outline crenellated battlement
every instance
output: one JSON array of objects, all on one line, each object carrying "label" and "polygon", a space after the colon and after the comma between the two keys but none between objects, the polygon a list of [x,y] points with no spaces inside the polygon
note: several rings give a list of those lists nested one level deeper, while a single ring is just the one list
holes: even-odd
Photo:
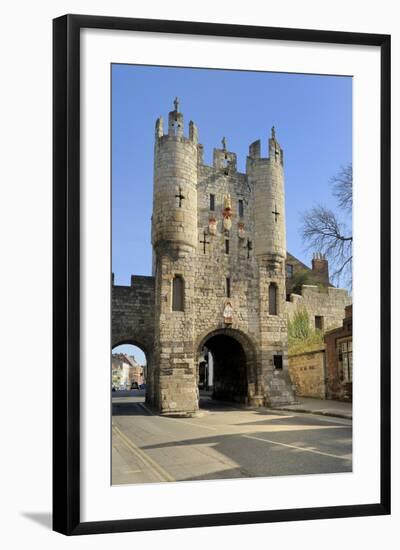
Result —
[{"label": "crenellated battlement", "polygon": [[221,139],[221,147],[213,149],[213,161],[211,166],[204,164],[204,148],[198,141],[198,129],[192,121],[189,125],[189,137],[184,136],[184,116],[179,110],[179,101],[177,97],[174,102],[175,109],[168,114],[168,133],[164,134],[162,118],[157,119],[154,173],[154,199],[152,233],[153,250],[157,249],[160,243],[169,243],[174,246],[190,245],[195,249],[199,247],[199,234],[211,224],[211,232],[218,231],[218,222],[211,213],[203,220],[198,209],[214,211],[214,207],[208,208],[210,200],[219,204],[229,196],[235,205],[227,218],[221,221],[225,232],[231,228],[235,210],[242,212],[234,221],[243,240],[246,233],[251,247],[254,239],[254,253],[268,263],[272,270],[281,271],[286,254],[283,151],[277,140],[274,126],[268,141],[267,157],[262,157],[261,139],[250,144],[245,173],[237,172],[237,154],[228,149],[226,136]]},{"label": "crenellated battlement", "polygon": [[112,272],[112,286],[124,288],[132,288],[137,289],[154,288],[154,278],[155,277],[151,276],[131,275],[131,280],[130,285],[115,285],[115,276]]},{"label": "crenellated battlement", "polygon": [[220,149],[214,147],[213,154],[213,168],[217,171],[221,171],[224,175],[228,175],[233,173],[237,171],[237,157],[236,153],[228,151],[224,148]]},{"label": "crenellated battlement", "polygon": [[238,172],[237,167],[237,153],[230,151],[226,149],[226,138],[222,138],[222,148],[213,148],[213,162],[211,166],[204,163],[204,145],[198,144],[198,165],[204,167],[211,169],[215,172],[226,176],[235,174],[250,175],[256,166],[260,170],[268,170],[271,165],[283,170],[283,151],[275,137],[268,140],[268,148],[267,152],[268,156],[264,157],[261,156],[261,140],[257,140],[249,145],[249,153],[246,159],[246,172]]},{"label": "crenellated battlement", "polygon": [[[169,125],[168,133],[164,133],[164,127],[163,118],[159,117],[156,122],[155,133],[156,143],[162,143],[171,140],[179,142],[190,142],[196,145],[198,144],[198,129],[196,125],[193,121],[190,121],[188,127],[188,136],[185,136],[184,130],[183,119],[178,123],[177,121]],[[182,115],[179,113],[180,117]]]},{"label": "crenellated battlement", "polygon": [[[164,121],[162,115],[156,120],[155,131],[156,145],[162,146],[163,144],[172,142],[186,144],[184,143],[196,145],[196,150],[198,165],[212,168],[217,172],[223,173],[225,175],[231,175],[237,172],[237,153],[227,150],[226,138],[222,137],[222,148],[213,148],[213,162],[212,166],[204,164],[204,146],[199,143],[199,131],[197,125],[191,120],[188,126],[188,134],[185,135],[184,117],[183,113],[179,112],[179,101],[177,97],[174,102],[175,109],[168,114],[168,126],[166,134],[164,131]],[[271,136],[268,141],[268,156],[264,157],[261,156],[261,139],[257,140],[249,145],[249,153],[246,159],[246,175],[250,172],[255,163],[260,167],[269,166],[271,160],[275,163],[280,164],[283,168],[283,151],[276,139],[275,127],[272,127]]]},{"label": "crenellated battlement", "polygon": [[164,133],[164,122],[162,117],[159,117],[156,122],[155,131],[156,143],[162,143],[169,140],[185,142],[191,142],[196,145],[198,144],[198,129],[196,125],[193,121],[190,121],[188,127],[188,137],[185,136],[184,129],[184,118],[183,113],[179,112],[179,102],[178,98],[175,98],[174,104],[176,108],[168,113],[168,128],[167,133]]},{"label": "crenellated battlement", "polygon": [[261,140],[257,140],[249,145],[249,153],[247,159],[247,167],[246,171],[248,171],[253,162],[264,164],[268,164],[271,162],[280,164],[283,168],[283,150],[280,146],[276,138],[276,132],[274,127],[272,127],[271,136],[268,140],[268,157],[261,157]]}]

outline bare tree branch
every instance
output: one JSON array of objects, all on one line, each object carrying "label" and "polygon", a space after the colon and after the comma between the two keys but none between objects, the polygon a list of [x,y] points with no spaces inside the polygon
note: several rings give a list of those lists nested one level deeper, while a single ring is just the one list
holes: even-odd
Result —
[{"label": "bare tree branch", "polygon": [[346,210],[351,212],[352,206],[352,185],[353,181],[352,168],[352,164],[342,167],[338,174],[330,179],[330,182],[333,186],[333,194],[337,200],[338,207]]},{"label": "bare tree branch", "polygon": [[[334,211],[322,205],[317,205],[304,213],[302,219],[302,236],[308,250],[324,254],[330,262],[333,269],[332,278],[338,285],[343,276],[350,287],[352,283],[352,243],[353,239],[351,231],[346,224],[342,223]],[[352,207],[352,168],[351,164],[341,169],[339,173],[330,180],[333,185],[333,194],[336,198],[339,209],[351,213]]]},{"label": "bare tree branch", "polygon": [[338,280],[340,280],[340,275],[347,270],[349,271],[348,277],[348,281],[351,287],[352,283],[352,269],[351,271],[352,256],[349,256],[341,266],[332,274],[332,278]]}]

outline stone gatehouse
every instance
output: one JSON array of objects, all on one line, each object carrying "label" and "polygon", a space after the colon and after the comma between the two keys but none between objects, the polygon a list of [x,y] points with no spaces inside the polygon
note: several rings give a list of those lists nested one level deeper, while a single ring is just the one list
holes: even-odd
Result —
[{"label": "stone gatehouse", "polygon": [[199,409],[199,357],[211,355],[213,360],[213,397],[255,405],[277,405],[294,402],[294,395],[288,374],[285,266],[286,250],[285,222],[284,169],[283,153],[272,127],[267,149],[263,156],[260,140],[250,144],[245,173],[238,172],[236,154],[228,149],[226,138],[222,139],[221,147],[214,149],[212,167],[203,163],[203,147],[199,142],[197,126],[191,121],[186,135],[183,116],[175,99],[175,109],[169,113],[167,127],[165,131],[162,118],[157,119],[155,133],[152,232],[153,277],[132,277],[131,287],[112,286],[112,347],[122,343],[131,343],[140,346],[147,355],[148,371],[146,401],[162,414],[193,414]]}]

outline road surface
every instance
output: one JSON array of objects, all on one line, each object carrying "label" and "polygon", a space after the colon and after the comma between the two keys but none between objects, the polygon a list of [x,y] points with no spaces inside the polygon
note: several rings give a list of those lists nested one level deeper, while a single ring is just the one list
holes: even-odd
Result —
[{"label": "road surface", "polygon": [[223,479],[342,472],[350,472],[352,468],[352,420],[334,418],[302,413],[271,410],[264,408],[240,408],[214,401],[205,396],[201,402],[201,414],[194,418],[172,418],[155,415],[145,405],[143,391],[113,393],[112,442],[112,484],[126,484],[188,480]]}]

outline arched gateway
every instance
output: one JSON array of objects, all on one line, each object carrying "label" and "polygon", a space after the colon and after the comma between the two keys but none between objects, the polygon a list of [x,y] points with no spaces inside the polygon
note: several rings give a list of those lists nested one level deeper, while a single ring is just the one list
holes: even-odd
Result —
[{"label": "arched gateway", "polygon": [[229,328],[221,328],[212,331],[202,338],[198,347],[199,356],[205,357],[207,371],[212,369],[212,375],[207,377],[207,388],[212,389],[212,398],[235,402],[249,404],[254,396],[254,390],[257,382],[255,346],[249,337],[241,331]]},{"label": "arched gateway", "polygon": [[156,121],[152,226],[153,277],[133,277],[130,287],[112,286],[112,321],[113,343],[121,339],[137,340],[147,352],[152,372],[147,400],[150,405],[161,413],[183,415],[195,413],[198,408],[198,366],[199,352],[205,345],[214,359],[214,396],[254,405],[292,403],[294,397],[287,370],[287,335],[285,271],[286,250],[283,154],[274,131],[269,139],[266,155],[262,157],[260,140],[250,145],[245,174],[238,172],[236,154],[227,150],[225,140],[221,149],[214,149],[212,167],[203,163],[203,152],[196,125],[190,121],[188,136],[185,135],[183,116],[176,101],[174,110],[169,113],[166,133],[161,118]]}]

